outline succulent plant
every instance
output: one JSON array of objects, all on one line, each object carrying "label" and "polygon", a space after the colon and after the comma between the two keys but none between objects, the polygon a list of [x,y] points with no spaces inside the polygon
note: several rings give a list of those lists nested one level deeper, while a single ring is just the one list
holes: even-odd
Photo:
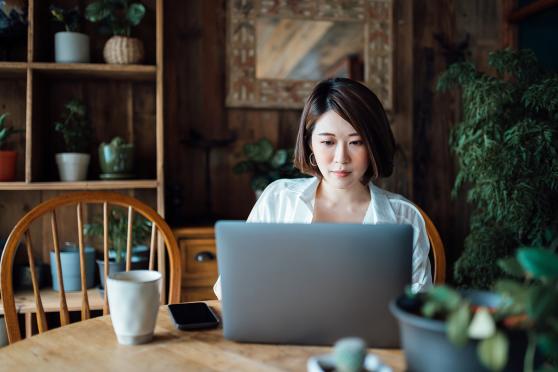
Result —
[{"label": "succulent plant", "polygon": [[358,372],[362,370],[364,365],[364,361],[366,356],[366,344],[361,338],[353,337],[343,338],[337,341],[334,346],[334,350],[335,370],[341,372]]},{"label": "succulent plant", "polygon": [[0,116],[0,149],[4,148],[10,136],[14,134],[24,132],[24,130],[22,129],[15,129],[12,127],[8,127],[5,123],[7,116],[9,116],[9,113],[5,113],[1,115]]}]

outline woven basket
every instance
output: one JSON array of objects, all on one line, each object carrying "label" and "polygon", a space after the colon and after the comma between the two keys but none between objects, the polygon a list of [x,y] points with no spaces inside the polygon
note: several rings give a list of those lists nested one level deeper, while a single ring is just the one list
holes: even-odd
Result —
[{"label": "woven basket", "polygon": [[104,58],[107,63],[114,64],[136,64],[142,62],[144,57],[144,49],[142,41],[140,39],[121,36],[113,36],[105,44],[103,52]]}]

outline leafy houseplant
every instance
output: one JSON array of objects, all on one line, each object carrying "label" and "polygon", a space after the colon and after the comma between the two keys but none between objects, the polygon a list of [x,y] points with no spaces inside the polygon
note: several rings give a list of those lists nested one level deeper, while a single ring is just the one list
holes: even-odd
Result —
[{"label": "leafy houseplant", "polygon": [[55,22],[64,25],[64,31],[55,33],[55,61],[61,63],[86,63],[90,61],[89,46],[89,36],[78,32],[81,24],[81,15],[78,6],[69,9],[65,9],[52,4],[49,8]]},{"label": "leafy houseplant", "polygon": [[101,24],[100,32],[113,35],[105,45],[103,53],[106,62],[120,64],[133,64],[141,62],[144,56],[144,50],[142,41],[136,38],[131,38],[131,30],[133,26],[138,26],[145,14],[146,10],[144,5],[138,2],[130,4],[128,0],[100,0],[87,5],[85,14],[86,18],[92,22]]},{"label": "leafy houseplant", "polygon": [[12,151],[6,150],[6,146],[10,137],[14,134],[24,132],[24,129],[15,129],[12,127],[6,125],[6,119],[10,113],[5,113],[0,116],[0,181],[12,181],[15,179],[17,154],[16,151]]},{"label": "leafy houseplant", "polygon": [[292,165],[293,149],[275,149],[268,139],[262,137],[258,142],[245,145],[243,149],[244,154],[247,159],[239,162],[234,166],[233,171],[238,174],[246,172],[252,173],[251,187],[257,194],[262,191],[272,182],[278,179],[285,178],[294,178],[304,176]]},{"label": "leafy houseplant", "polygon": [[61,133],[65,144],[66,152],[57,154],[56,159],[62,181],[80,181],[85,179],[90,158],[88,151],[92,133],[92,129],[89,122],[85,104],[81,100],[73,99],[66,103],[64,111],[62,115],[61,121],[55,122],[54,127],[55,131]]},{"label": "leafy houseplant", "polygon": [[4,1],[0,0],[0,60],[9,60],[11,48],[18,45],[25,45],[27,33],[27,15],[28,11],[26,7],[23,9],[7,5]]},{"label": "leafy houseplant", "polygon": [[[128,223],[128,216],[123,210],[117,209],[111,209],[109,213],[108,226],[109,248],[109,258],[114,260],[118,269],[124,269],[124,265],[126,256]],[[138,251],[138,247],[146,242],[151,233],[151,229],[152,223],[140,215],[135,214],[133,219],[132,228],[132,242],[133,250]],[[95,237],[98,241],[102,241],[104,231],[101,217],[97,217],[95,222],[84,225],[84,235],[91,237]],[[104,271],[100,269],[101,274]]]},{"label": "leafy houseplant", "polygon": [[477,71],[471,63],[465,62],[451,65],[438,81],[438,90],[447,90],[457,86],[462,88],[463,120],[455,126],[450,141],[450,146],[457,156],[459,164],[459,171],[455,180],[454,194],[466,184],[468,200],[474,204],[470,225],[470,232],[465,241],[465,248],[455,267],[455,279],[459,285],[480,288],[487,288],[505,273],[496,265],[497,259],[511,255],[519,246],[539,243],[547,227],[558,226],[558,215],[555,207],[558,203],[558,74],[545,73],[539,66],[535,56],[531,51],[500,50],[489,54],[489,65],[495,69],[496,77]]},{"label": "leafy houseplant", "polygon": [[[476,353],[482,365],[491,370],[522,366],[524,372],[533,371],[538,364],[544,364],[545,370],[556,370],[558,359],[558,255],[556,251],[558,239],[548,243],[549,247],[523,247],[517,250],[516,256],[499,260],[499,267],[512,278],[499,280],[494,288],[499,297],[495,307],[473,306],[469,298],[446,286],[435,287],[425,293],[407,295],[399,304],[408,311],[430,318],[446,322],[446,331],[448,339],[454,344],[461,347],[472,344],[471,339],[476,340]],[[540,362],[535,359],[535,350],[541,355]],[[509,362],[508,356],[516,359]]]},{"label": "leafy houseplant", "polygon": [[[117,209],[112,209],[109,213],[108,227],[109,247],[109,273],[121,271],[125,270],[125,263],[127,243],[127,231],[128,219],[127,215],[123,210]],[[140,253],[141,244],[145,244],[151,233],[151,222],[146,219],[142,216],[135,214],[132,225],[132,262],[137,261],[141,267],[141,258],[133,255]],[[84,235],[96,238],[97,241],[102,241],[104,232],[103,225],[101,217],[97,217],[95,222],[84,225]],[[104,268],[105,262],[102,260],[97,260],[101,279],[101,286],[104,287]]]}]

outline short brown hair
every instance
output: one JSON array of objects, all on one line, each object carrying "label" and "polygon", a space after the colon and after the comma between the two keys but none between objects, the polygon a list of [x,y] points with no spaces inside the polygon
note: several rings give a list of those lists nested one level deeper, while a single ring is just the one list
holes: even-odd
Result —
[{"label": "short brown hair", "polygon": [[396,145],[386,114],[381,103],[374,93],[364,85],[356,81],[345,78],[333,78],[322,81],[316,85],[306,102],[301,116],[294,154],[294,164],[301,172],[322,178],[322,176],[317,166],[313,166],[309,161],[309,157],[312,152],[310,146],[311,135],[314,129],[315,124],[320,117],[331,109],[353,126],[362,139],[367,148],[370,160],[370,165],[361,182],[366,185],[371,179],[377,179],[381,177],[389,177],[393,170],[393,162]]}]

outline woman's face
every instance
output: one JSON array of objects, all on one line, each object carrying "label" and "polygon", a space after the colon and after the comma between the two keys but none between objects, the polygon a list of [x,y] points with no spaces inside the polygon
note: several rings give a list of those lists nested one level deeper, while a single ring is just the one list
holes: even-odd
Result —
[{"label": "woman's face", "polygon": [[315,161],[325,181],[332,186],[339,189],[348,189],[359,184],[361,179],[366,172],[369,166],[369,158],[367,149],[362,138],[350,124],[335,112],[331,110],[322,115],[315,124],[311,137],[311,148],[315,157]]}]

